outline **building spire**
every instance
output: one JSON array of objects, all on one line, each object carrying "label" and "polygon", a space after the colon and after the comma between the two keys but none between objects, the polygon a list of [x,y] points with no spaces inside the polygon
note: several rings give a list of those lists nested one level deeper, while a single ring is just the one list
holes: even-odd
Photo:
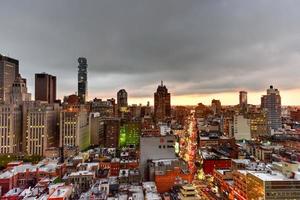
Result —
[{"label": "building spire", "polygon": [[163,86],[163,80],[161,80],[161,86]]}]

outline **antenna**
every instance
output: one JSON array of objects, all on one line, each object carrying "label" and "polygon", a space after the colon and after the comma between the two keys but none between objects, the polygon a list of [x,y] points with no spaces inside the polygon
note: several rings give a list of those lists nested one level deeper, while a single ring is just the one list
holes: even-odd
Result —
[{"label": "antenna", "polygon": [[161,79],[161,86],[163,86],[163,81]]}]

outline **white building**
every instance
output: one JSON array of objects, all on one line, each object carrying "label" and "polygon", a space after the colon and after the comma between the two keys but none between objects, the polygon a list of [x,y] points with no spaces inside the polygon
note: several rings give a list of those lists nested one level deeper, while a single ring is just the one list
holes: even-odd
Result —
[{"label": "white building", "polygon": [[0,154],[12,154],[21,151],[21,144],[20,146],[21,138],[21,108],[17,106],[12,104],[10,105],[0,105]]},{"label": "white building", "polygon": [[90,146],[89,122],[88,117],[88,112],[83,109],[70,108],[64,110],[60,112],[60,146],[75,146],[79,147],[80,150],[83,150]]},{"label": "white building", "polygon": [[234,115],[233,122],[233,133],[230,134],[235,137],[236,140],[250,140],[251,138],[250,120],[251,119],[246,118],[242,115]]}]

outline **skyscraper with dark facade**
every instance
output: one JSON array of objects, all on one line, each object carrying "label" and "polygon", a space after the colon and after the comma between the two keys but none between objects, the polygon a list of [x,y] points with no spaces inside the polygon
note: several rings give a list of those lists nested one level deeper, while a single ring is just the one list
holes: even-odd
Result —
[{"label": "skyscraper with dark facade", "polygon": [[87,94],[87,89],[88,85],[87,78],[87,69],[88,65],[87,63],[87,59],[83,57],[79,57],[78,60],[79,65],[78,68],[78,96],[80,99],[80,103],[83,104],[86,102]]},{"label": "skyscraper with dark facade", "polygon": [[42,101],[50,103],[54,103],[54,102],[56,99],[56,77],[49,74],[43,73],[38,73],[40,74],[35,74],[35,100]]},{"label": "skyscraper with dark facade", "polygon": [[168,94],[168,90],[165,85],[164,86],[162,81],[161,80],[161,85],[158,86],[157,90],[154,94],[154,113],[155,121],[158,122],[162,122],[166,120],[167,118],[171,116],[171,96],[169,92]]},{"label": "skyscraper with dark facade", "polygon": [[19,73],[19,61],[15,59],[8,57],[4,56],[0,54],[0,102],[4,102],[4,101],[8,102],[10,99],[10,94],[12,87],[13,84],[16,78],[18,77]]},{"label": "skyscraper with dark facade", "polygon": [[261,99],[261,108],[267,111],[267,117],[269,131],[271,129],[276,130],[282,127],[281,110],[281,97],[278,89],[274,89],[272,85],[271,85],[269,89],[267,89],[267,94],[262,96]]},{"label": "skyscraper with dark facade", "polygon": [[122,89],[118,91],[117,96],[117,103],[119,108],[123,107],[127,107],[128,105],[128,95],[125,89]]},{"label": "skyscraper with dark facade", "polygon": [[245,109],[247,106],[247,92],[245,91],[240,91],[239,94],[239,105],[241,109]]}]

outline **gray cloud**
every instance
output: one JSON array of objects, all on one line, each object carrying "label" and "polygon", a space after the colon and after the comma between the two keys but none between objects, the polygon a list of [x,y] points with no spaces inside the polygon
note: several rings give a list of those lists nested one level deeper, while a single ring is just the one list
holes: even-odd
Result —
[{"label": "gray cloud", "polygon": [[160,80],[165,80],[168,87],[176,95],[181,95],[235,91],[241,88],[252,90],[262,90],[272,83],[281,89],[288,89],[299,88],[300,84],[297,80],[300,74],[299,62],[300,38],[300,14],[298,10],[300,2],[295,0],[276,1],[268,0],[255,1],[195,0],[107,0],[98,1],[90,0],[85,1],[75,0],[55,0],[49,1],[31,0],[23,1],[12,0],[1,2],[0,13],[1,24],[0,39],[0,52],[20,59],[22,75],[27,78],[33,93],[33,73],[43,71],[57,75],[60,96],[76,91],[77,65],[77,57],[84,56],[88,57],[89,71],[89,93],[92,98],[94,93],[107,98],[115,94],[119,88],[128,88],[131,97],[145,97],[152,96],[155,89]]}]

